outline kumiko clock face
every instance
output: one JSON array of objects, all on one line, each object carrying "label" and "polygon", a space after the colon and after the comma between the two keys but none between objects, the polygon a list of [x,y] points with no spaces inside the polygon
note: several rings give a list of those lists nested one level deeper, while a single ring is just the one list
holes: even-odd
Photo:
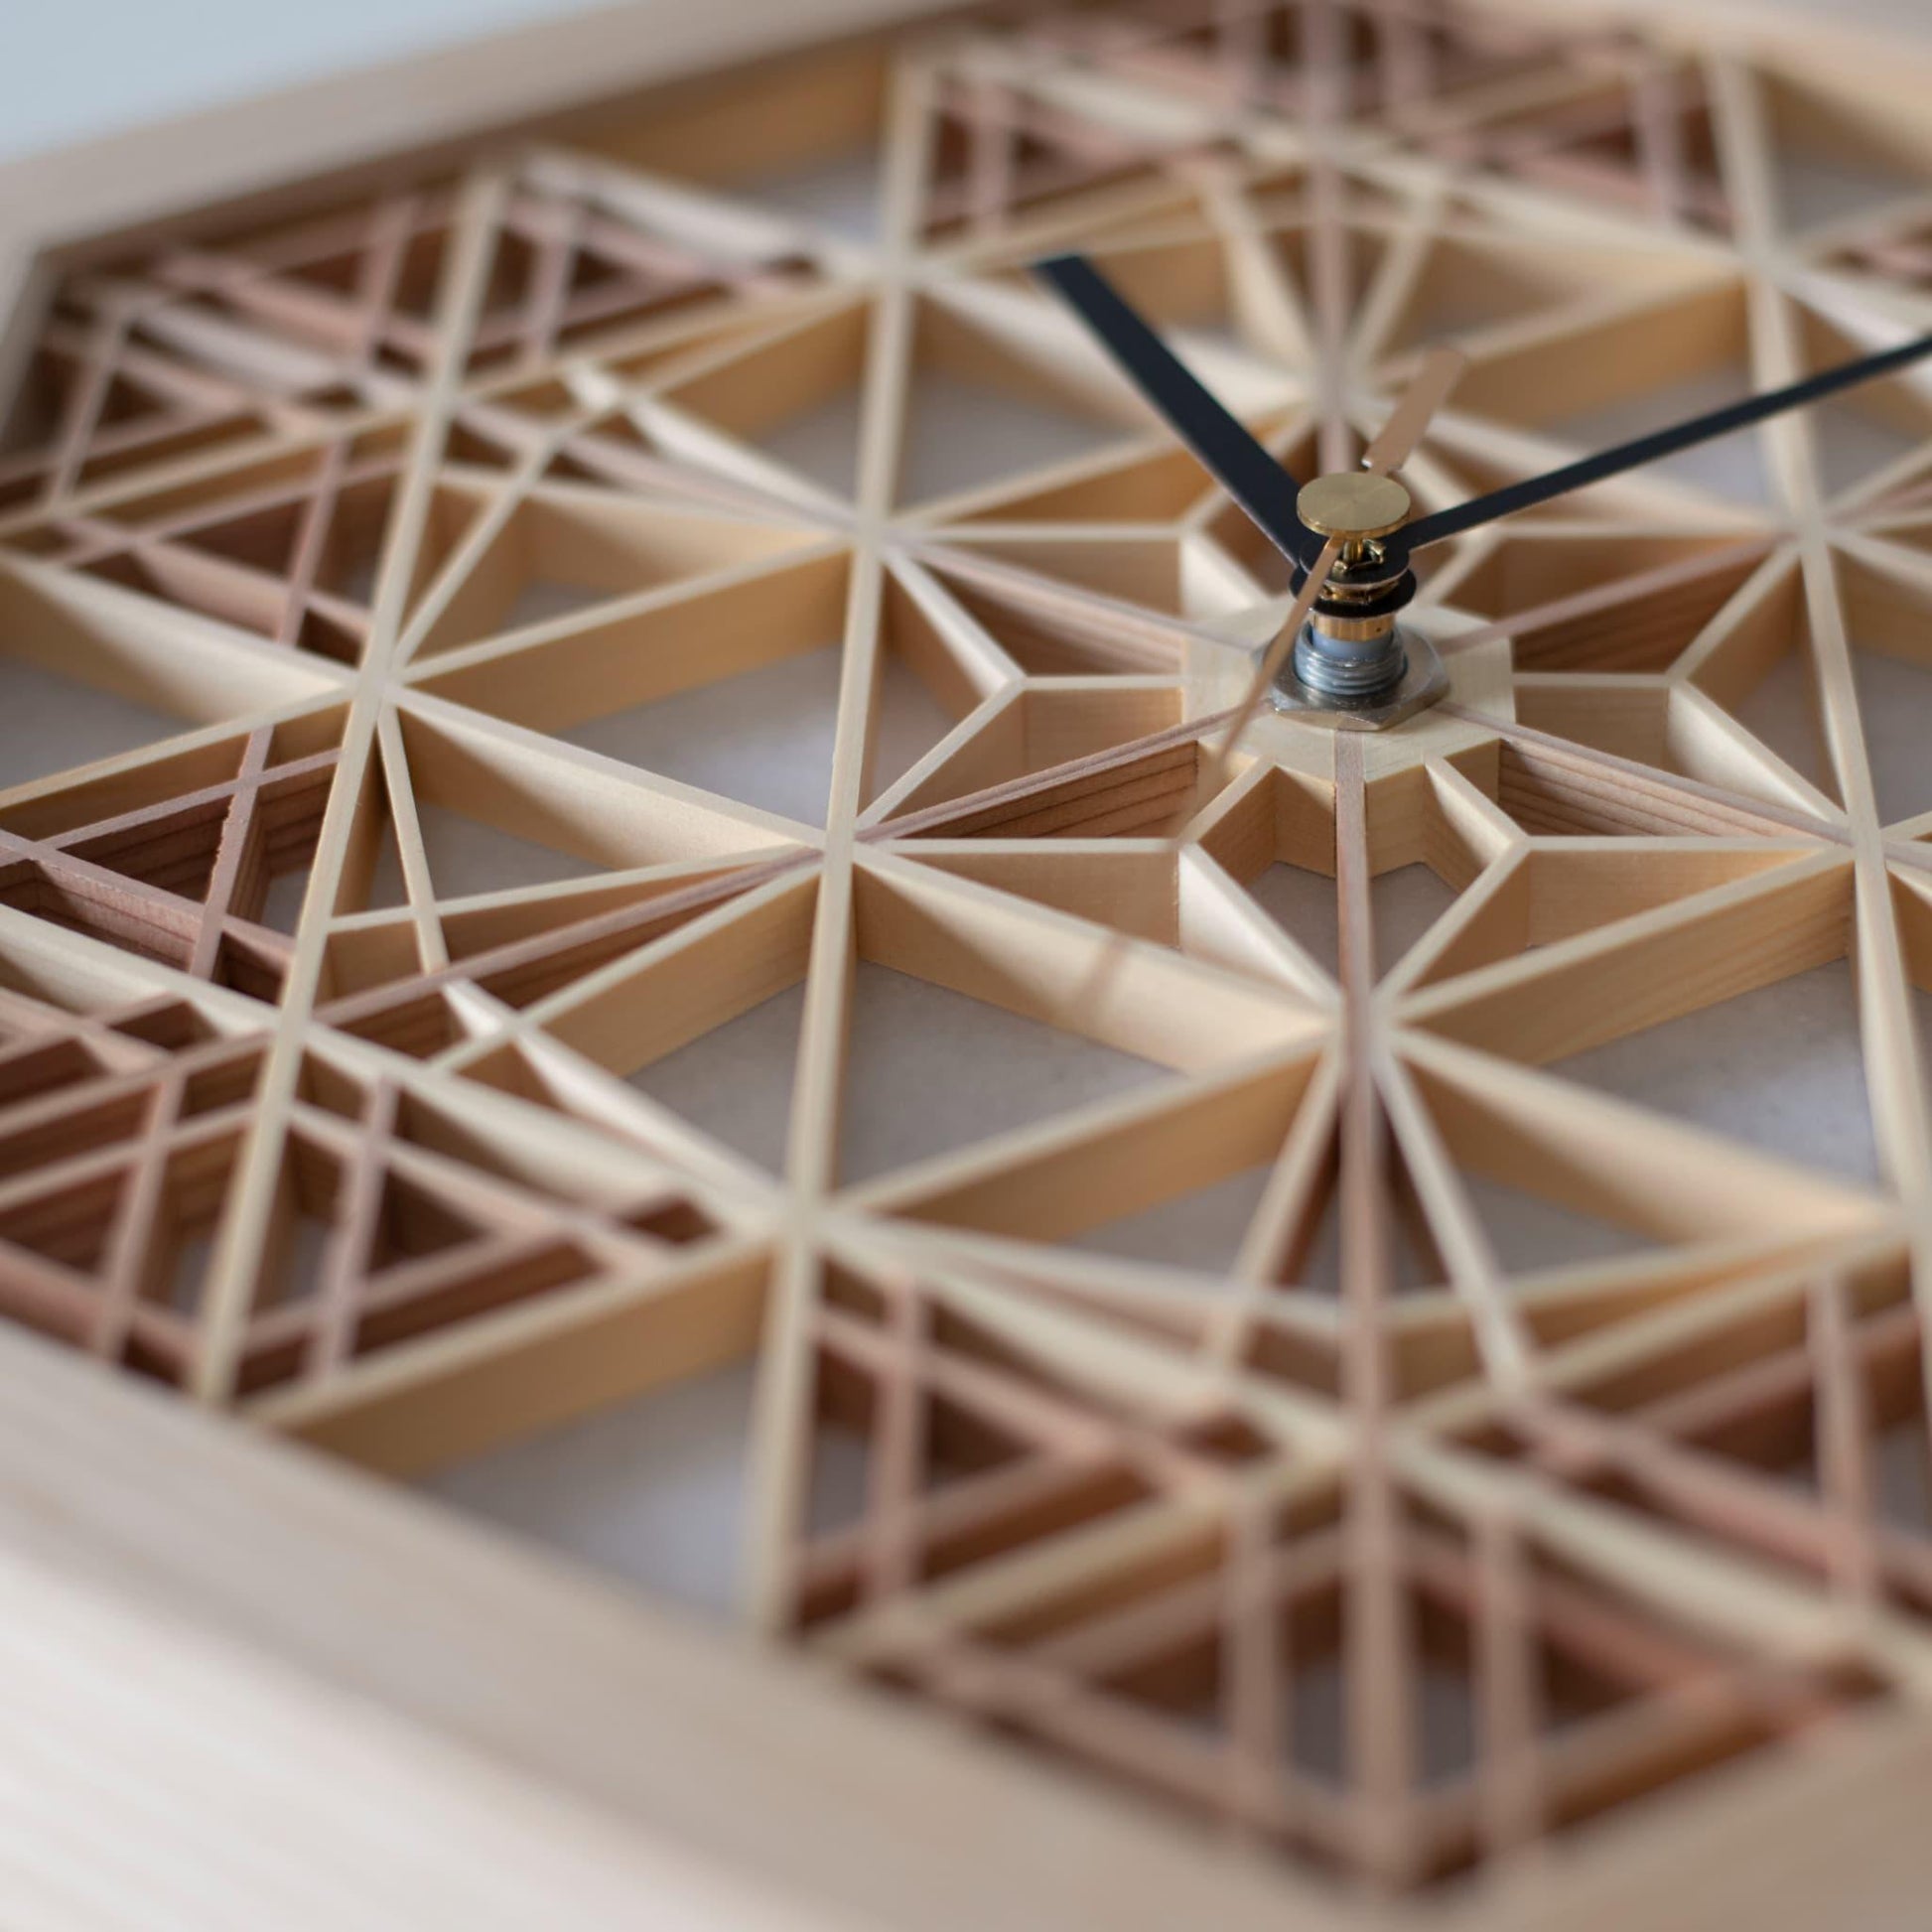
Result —
[{"label": "kumiko clock face", "polygon": [[1351,469],[1432,346],[1469,358],[1401,477],[1425,511],[1932,329],[1932,147],[1909,61],[1882,74],[1432,0],[1137,1],[846,49],[581,115],[449,162],[184,221],[65,267],[12,414],[0,480],[0,1313],[204,1402],[387,1472],[1280,1849],[1289,1866],[1404,1891],[1459,1876],[1660,1790],[1684,1801],[1932,1686],[1932,1473],[1914,1261],[1932,1235],[1932,1134],[1915,1013],[1932,955],[1932,372],[1904,374],[1438,547],[1409,620],[1447,666],[1445,703],[1373,736],[1262,715],[1225,769],[1202,752],[1287,609],[1288,567],[1027,267],[1084,250],[1298,476]]}]

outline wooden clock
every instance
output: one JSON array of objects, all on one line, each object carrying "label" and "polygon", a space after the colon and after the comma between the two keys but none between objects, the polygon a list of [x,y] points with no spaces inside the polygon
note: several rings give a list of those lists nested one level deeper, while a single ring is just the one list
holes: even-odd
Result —
[{"label": "wooden clock", "polygon": [[[1458,0],[1124,0],[908,23],[891,6],[637,8],[11,171],[0,535],[0,1683],[17,1790],[0,1809],[0,1921],[32,1925],[1881,1926],[1915,1924],[1932,1866],[1932,1470],[1922,1300],[1932,1264],[1932,1117],[1920,1041],[1932,940],[1932,149],[1923,53],[1745,20]],[[1729,435],[1665,441],[1539,495],[1529,480],[1726,408]]]}]

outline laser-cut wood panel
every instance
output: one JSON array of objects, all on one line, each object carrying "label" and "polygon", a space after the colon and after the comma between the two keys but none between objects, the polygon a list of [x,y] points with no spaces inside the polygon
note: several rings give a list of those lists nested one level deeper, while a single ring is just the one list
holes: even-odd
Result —
[{"label": "laser-cut wood panel", "polygon": [[[1921,67],[1883,70],[1448,0],[1137,1],[928,31],[577,115],[386,177],[85,250],[37,317],[0,467],[0,1313],[211,1409],[490,1506],[456,1470],[652,1394],[751,1366],[737,1475],[746,1561],[720,1591],[739,1622],[1265,1849],[1288,1900],[1345,1916],[1351,1889],[1478,1901],[1617,1813],[1639,1862],[1645,1827],[1911,1720],[1927,1695],[1932,1474],[1921,1313],[1932,1164],[1915,996],[1932,983],[1932,788],[1919,748],[1932,650],[1932,392],[1914,375],[1447,546],[1415,610],[1452,676],[1443,707],[1373,739],[1261,719],[1226,769],[1206,752],[1287,607],[1280,562],[1025,269],[1047,248],[1084,247],[1298,472],[1354,465],[1431,346],[1470,360],[1403,475],[1428,508],[1557,464],[1620,433],[1932,329]],[[1853,1107],[1804,1124],[1695,1052],[1751,1000],[1824,973],[1846,998]],[[667,1067],[761,1014],[783,1074],[737,1096]],[[1759,1069],[1823,1050],[1791,1005],[1743,1036]],[[1676,1084],[1618,1049],[1669,1028]]]}]

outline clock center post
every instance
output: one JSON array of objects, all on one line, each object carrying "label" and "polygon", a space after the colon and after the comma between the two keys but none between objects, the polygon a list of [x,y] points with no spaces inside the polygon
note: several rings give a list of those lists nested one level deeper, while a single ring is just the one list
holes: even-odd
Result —
[{"label": "clock center post", "polygon": [[1341,546],[1327,580],[1269,694],[1279,712],[1341,728],[1380,730],[1404,721],[1440,698],[1448,687],[1439,658],[1426,640],[1404,631],[1397,619],[1414,597],[1416,582],[1402,551],[1383,542],[1408,523],[1414,506],[1408,490],[1393,477],[1360,471],[1316,478],[1300,490],[1296,508],[1305,527]]}]

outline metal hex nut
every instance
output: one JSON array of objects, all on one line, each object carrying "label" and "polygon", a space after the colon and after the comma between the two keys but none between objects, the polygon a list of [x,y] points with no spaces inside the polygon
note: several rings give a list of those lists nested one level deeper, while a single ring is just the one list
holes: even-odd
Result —
[{"label": "metal hex nut", "polygon": [[1294,673],[1292,655],[1272,684],[1267,695],[1274,710],[1301,723],[1336,730],[1381,732],[1400,725],[1436,703],[1448,693],[1450,681],[1439,654],[1430,640],[1405,630],[1402,640],[1407,656],[1407,667],[1400,683],[1391,692],[1369,704],[1347,706],[1303,684]]}]

